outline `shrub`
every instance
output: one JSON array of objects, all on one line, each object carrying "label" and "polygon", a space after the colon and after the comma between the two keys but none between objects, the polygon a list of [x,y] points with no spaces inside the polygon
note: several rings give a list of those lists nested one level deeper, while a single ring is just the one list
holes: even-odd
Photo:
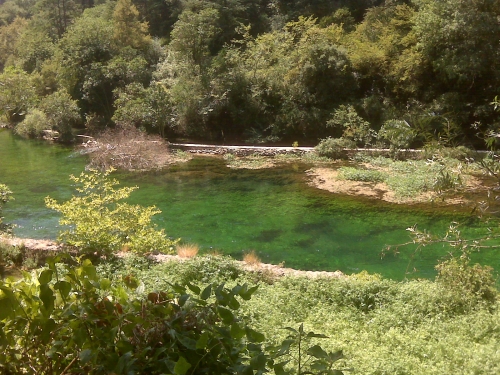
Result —
[{"label": "shrub", "polygon": [[20,135],[27,138],[41,138],[43,135],[43,131],[50,128],[47,117],[44,112],[38,109],[34,109],[27,115],[26,115],[25,119],[21,122],[15,127],[15,132]]},{"label": "shrub", "polygon": [[358,115],[356,111],[352,105],[344,106],[346,105],[341,105],[334,113],[332,118],[326,123],[327,127],[343,128],[342,138],[347,139],[358,145],[363,147],[370,144],[375,136],[375,132],[370,128],[370,124]]},{"label": "shrub", "polygon": [[272,359],[264,353],[260,343],[265,339],[264,335],[254,330],[240,321],[236,314],[240,304],[237,299],[249,300],[257,287],[237,286],[231,289],[214,285],[201,289],[190,284],[186,286],[174,286],[169,290],[149,293],[146,298],[134,298],[129,296],[130,290],[125,285],[133,288],[134,280],[126,279],[124,287],[113,287],[110,281],[97,276],[95,267],[87,260],[61,273],[54,260],[49,262],[48,268],[36,274],[25,274],[23,280],[0,282],[0,369],[2,373],[70,373],[121,374],[137,373],[160,374],[205,374],[233,374],[266,372],[266,364],[272,364]]},{"label": "shrub", "polygon": [[68,142],[73,140],[73,135],[72,128],[81,123],[81,119],[78,106],[76,101],[72,99],[70,95],[64,90],[60,90],[43,98],[39,104],[38,108],[44,112],[47,118],[47,122],[50,129],[55,130],[59,132],[59,141]]},{"label": "shrub", "polygon": [[152,216],[161,212],[153,206],[145,207],[119,202],[128,197],[137,187],[114,188],[119,182],[108,177],[113,169],[103,172],[92,170],[88,173],[82,173],[80,177],[70,176],[70,179],[76,183],[78,195],[74,195],[70,200],[63,203],[57,203],[54,199],[46,197],[46,206],[62,213],[60,224],[71,227],[60,234],[59,240],[78,249],[84,254],[110,254],[126,248],[133,252],[144,253],[155,251],[164,252],[172,252],[172,247],[178,241],[173,241],[167,238],[163,230],[158,230],[151,220]]},{"label": "shrub", "polygon": [[370,182],[384,182],[386,178],[385,174],[383,172],[376,170],[363,169],[359,169],[351,167],[341,167],[339,170],[339,177],[344,179],[353,181]]},{"label": "shrub", "polygon": [[396,120],[389,120],[384,123],[378,134],[379,140],[385,141],[389,143],[390,149],[395,152],[400,150],[409,148],[410,144],[414,139],[416,135],[413,129],[409,125],[406,121]]},{"label": "shrub", "polygon": [[319,144],[315,148],[316,152],[321,156],[322,156],[334,159],[340,159],[346,157],[345,148],[350,148],[355,146],[352,142],[346,139],[342,138],[334,138],[328,137],[328,138],[321,140]]},{"label": "shrub", "polygon": [[458,258],[454,257],[439,263],[436,267],[437,273],[436,281],[449,289],[457,292],[463,297],[468,297],[479,298],[490,302],[494,302],[497,296],[496,281],[493,275],[493,269],[488,266],[482,266],[478,264],[471,265],[470,260],[465,257]]}]

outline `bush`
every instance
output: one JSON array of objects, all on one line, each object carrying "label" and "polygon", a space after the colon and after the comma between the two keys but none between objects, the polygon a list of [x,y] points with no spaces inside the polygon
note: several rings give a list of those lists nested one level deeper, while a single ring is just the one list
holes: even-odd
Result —
[{"label": "bush", "polygon": [[460,160],[465,160],[474,156],[474,151],[464,146],[452,147],[444,147],[434,143],[424,145],[422,154],[422,158],[427,159],[437,159],[450,158]]},{"label": "bush", "polygon": [[385,141],[389,143],[390,149],[395,152],[400,150],[409,148],[410,144],[414,139],[416,135],[413,129],[409,125],[406,121],[396,120],[389,120],[384,123],[378,134],[379,140]]},{"label": "bush", "polygon": [[455,257],[439,263],[436,267],[438,274],[436,281],[451,290],[455,291],[465,298],[469,297],[482,299],[490,302],[494,302],[497,296],[496,281],[493,275],[493,269],[488,266],[482,266],[478,264],[471,265],[469,259],[465,258],[457,258]]},{"label": "bush", "polygon": [[71,227],[60,234],[59,240],[78,249],[84,254],[109,254],[124,250],[128,250],[139,253],[145,253],[155,251],[173,253],[173,247],[177,241],[173,241],[167,238],[163,230],[158,230],[151,220],[152,216],[161,212],[155,207],[145,207],[119,202],[127,198],[136,187],[114,188],[119,182],[108,177],[112,169],[105,172],[99,172],[93,169],[88,173],[82,173],[80,177],[70,176],[70,179],[76,183],[78,195],[74,195],[69,201],[60,204],[50,197],[46,197],[46,206],[62,213],[60,224]]},{"label": "bush", "polygon": [[334,113],[332,118],[326,123],[327,127],[343,128],[342,138],[347,139],[362,147],[371,144],[372,140],[376,134],[370,127],[370,124],[358,115],[356,111],[352,105],[344,106],[346,105],[341,105]]},{"label": "bush", "polygon": [[68,142],[73,140],[73,135],[72,128],[81,123],[81,119],[78,106],[76,101],[72,99],[70,95],[64,90],[60,90],[43,98],[39,104],[38,108],[44,112],[47,118],[47,122],[50,129],[55,130],[59,132],[59,141]]},{"label": "bush", "polygon": [[2,373],[24,373],[28,374],[57,373],[129,374],[134,373],[163,374],[206,374],[234,374],[264,372],[270,358],[264,354],[260,344],[265,336],[241,322],[235,313],[240,304],[237,299],[249,299],[257,287],[236,286],[230,290],[222,286],[210,285],[203,289],[193,286],[174,286],[169,290],[149,293],[146,298],[131,298],[125,285],[134,287],[134,280],[126,279],[124,287],[113,287],[109,280],[97,276],[95,267],[87,260],[61,273],[54,261],[49,262],[48,268],[34,275],[25,274],[23,280],[0,282],[0,369]]},{"label": "bush", "polygon": [[376,170],[363,169],[359,169],[351,167],[341,167],[339,170],[339,176],[344,179],[353,181],[370,182],[384,182],[386,178],[385,174],[383,172]]},{"label": "bush", "polygon": [[328,137],[328,138],[321,140],[319,144],[315,148],[318,155],[334,159],[341,159],[346,157],[345,148],[351,148],[356,146],[352,142],[344,138],[334,138]]},{"label": "bush", "polygon": [[47,117],[44,112],[38,109],[34,109],[27,115],[26,115],[25,119],[21,122],[15,127],[15,132],[20,135],[27,138],[41,138],[43,135],[43,131],[50,128]]}]

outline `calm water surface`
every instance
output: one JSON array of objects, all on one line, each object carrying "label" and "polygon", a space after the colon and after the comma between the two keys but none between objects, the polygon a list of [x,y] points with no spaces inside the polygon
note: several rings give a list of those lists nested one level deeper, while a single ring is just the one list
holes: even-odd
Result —
[{"label": "calm water surface", "polygon": [[[414,225],[442,234],[451,221],[460,221],[467,235],[476,236],[486,232],[486,226],[464,213],[428,207],[412,208],[331,194],[308,186],[304,171],[308,166],[296,165],[264,170],[233,170],[226,167],[221,159],[209,158],[196,158],[187,163],[158,173],[120,174],[116,176],[125,185],[136,185],[141,188],[133,193],[130,202],[146,205],[157,205],[163,212],[154,219],[170,236],[199,244],[203,253],[214,250],[239,258],[247,250],[255,250],[263,261],[273,263],[285,262],[285,266],[302,269],[327,270],[339,270],[349,273],[365,270],[398,279],[403,278],[409,262],[410,248],[403,250],[398,257],[390,256],[381,259],[380,254],[385,245],[406,242],[410,239],[405,229]],[[16,200],[6,205],[4,211],[5,221],[16,224],[15,234],[21,237],[55,238],[59,230],[57,213],[44,208],[44,197],[49,195],[59,200],[68,199],[73,192],[68,178],[69,174],[79,174],[85,168],[85,158],[65,148],[17,138],[7,131],[0,131],[0,182],[7,184],[13,191]],[[419,270],[418,277],[433,277],[436,260],[446,254],[447,249],[437,246],[426,249],[411,265]],[[480,260],[500,269],[499,251],[480,254]]]}]

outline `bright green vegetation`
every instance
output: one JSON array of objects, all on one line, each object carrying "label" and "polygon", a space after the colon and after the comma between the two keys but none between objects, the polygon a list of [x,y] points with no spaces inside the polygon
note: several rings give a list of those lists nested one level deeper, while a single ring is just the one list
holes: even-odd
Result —
[{"label": "bright green vegetation", "polygon": [[143,253],[155,251],[165,253],[172,252],[173,248],[177,241],[172,241],[167,238],[163,230],[158,230],[155,224],[151,222],[152,216],[161,213],[155,206],[147,207],[128,204],[124,202],[137,187],[114,188],[120,183],[115,179],[108,178],[113,169],[104,172],[92,170],[88,173],[83,173],[78,177],[70,176],[71,181],[75,182],[77,194],[64,203],[57,203],[53,198],[45,197],[46,206],[63,214],[59,224],[70,227],[61,233],[58,238],[62,243],[77,248],[80,253],[103,255],[115,253],[121,250]]},{"label": "bright green vegetation", "polygon": [[[145,346],[154,333],[160,335],[169,327],[175,330],[176,336],[161,336],[169,345],[158,355],[175,363],[183,356],[192,367],[205,351],[204,340],[222,339],[226,347],[235,349],[234,366],[243,363],[270,344],[281,344],[290,333],[285,327],[298,328],[302,323],[305,330],[322,333],[328,338],[314,339],[308,345],[320,344],[327,352],[344,351],[345,358],[336,364],[336,368],[354,368],[355,373],[390,374],[398,373],[411,374],[475,373],[495,375],[499,370],[499,314],[497,294],[487,270],[482,270],[483,275],[465,282],[467,273],[480,275],[468,266],[461,272],[455,272],[456,266],[443,263],[440,276],[435,281],[423,280],[397,282],[364,273],[341,279],[318,278],[314,279],[293,276],[278,278],[269,273],[249,273],[233,260],[225,257],[210,256],[179,263],[156,264],[144,258],[132,257],[97,265],[97,275],[89,263],[67,269],[61,266],[52,266],[39,276],[40,284],[29,287],[44,297],[29,313],[42,318],[31,328],[44,327],[43,314],[52,313],[58,328],[68,324],[61,314],[63,306],[77,315],[86,313],[96,319],[79,320],[66,330],[65,344],[59,344],[50,351],[50,357],[40,356],[44,364],[68,352],[65,365],[79,355],[76,361],[86,360],[89,365],[115,366],[126,350],[135,350],[136,365],[152,365],[154,360],[150,354],[159,349],[157,345]],[[203,363],[207,368],[215,365],[212,361],[216,359],[227,364],[224,351],[217,350],[206,356]],[[135,343],[128,341],[130,324],[139,324]],[[10,336],[27,331],[28,325],[13,326]],[[198,314],[199,326],[189,328],[190,314]],[[52,335],[34,337],[38,340],[51,340],[58,336],[58,331],[52,328]],[[56,297],[67,292],[66,303],[60,298],[52,300],[49,287]],[[137,312],[140,305],[149,319],[140,319]],[[77,335],[86,324],[92,335]],[[129,363],[134,356],[123,356],[121,363]],[[192,298],[171,299],[188,292]],[[292,360],[287,367],[297,369],[297,362]],[[60,281],[57,285],[49,281],[56,278],[56,271]],[[229,330],[234,341],[225,342]],[[87,290],[88,299],[77,297]],[[115,326],[125,333],[117,337]],[[291,353],[296,355],[297,346],[291,345]],[[208,331],[202,341],[200,329]],[[152,327],[151,335],[145,335],[147,327]],[[156,320],[160,311],[164,319]],[[99,347],[108,355],[103,358]],[[5,316],[10,309],[1,309]],[[39,347],[33,346],[32,356]],[[242,289],[236,285],[250,285]]]},{"label": "bright green vegetation", "polygon": [[72,125],[91,133],[116,124],[128,124],[168,137],[187,137],[229,142],[236,140],[256,143],[282,141],[314,144],[327,137],[346,138],[359,146],[384,144],[395,150],[438,142],[443,145],[472,144],[485,147],[480,135],[498,132],[499,115],[491,103],[498,94],[500,26],[497,22],[500,10],[495,0],[397,0],[311,0],[215,0],[149,1],[115,0],[98,1],[4,0],[0,6],[0,117],[21,134],[35,137],[48,128],[59,132],[61,141],[72,140]]},{"label": "bright green vegetation", "polygon": [[[332,366],[343,357],[341,349],[328,353],[318,345],[312,345],[310,340],[327,336],[305,331],[302,324],[296,329],[288,326],[289,333],[281,345],[265,345],[266,336],[255,330],[238,313],[241,303],[250,299],[258,286],[237,285],[227,288],[223,285],[210,284],[202,288],[192,283],[168,285],[166,289],[145,292],[135,277],[126,274],[118,283],[103,278],[89,260],[75,262],[71,257],[62,255],[49,260],[46,268],[31,274],[25,273],[22,280],[0,280],[0,324],[2,328],[0,335],[0,369],[2,373],[49,374],[71,373],[76,374],[166,374],[260,374],[267,373],[299,375],[309,373],[340,375],[344,373]],[[67,264],[56,263],[63,259]]]},{"label": "bright green vegetation", "polygon": [[477,173],[479,168],[477,164],[473,164],[462,162],[456,159],[446,158],[441,158],[421,160],[395,161],[389,158],[381,157],[367,157],[359,155],[354,159],[365,164],[366,168],[354,167],[343,167],[339,168],[339,177],[348,180],[368,182],[385,182],[391,190],[395,192],[396,197],[404,198],[417,196],[422,193],[429,191],[440,193],[455,192],[463,187],[463,180],[467,178],[469,173]]}]

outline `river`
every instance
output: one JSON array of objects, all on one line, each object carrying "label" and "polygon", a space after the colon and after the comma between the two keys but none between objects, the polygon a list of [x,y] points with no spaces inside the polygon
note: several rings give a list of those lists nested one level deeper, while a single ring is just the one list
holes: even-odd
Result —
[{"label": "river", "polygon": [[[125,186],[140,186],[131,196],[130,202],[145,205],[156,205],[163,212],[155,217],[155,221],[171,237],[198,244],[202,252],[217,251],[240,259],[245,251],[254,250],[263,261],[276,264],[284,262],[287,267],[310,270],[340,270],[348,274],[365,270],[395,279],[404,279],[407,268],[419,270],[411,277],[433,277],[435,262],[450,250],[439,246],[427,247],[410,263],[412,248],[401,249],[399,256],[387,255],[382,259],[380,255],[386,245],[406,242],[410,239],[406,228],[415,225],[437,233],[444,233],[451,221],[461,221],[465,235],[477,236],[486,232],[487,226],[461,210],[434,208],[430,205],[410,207],[337,195],[309,186],[304,172],[309,166],[302,164],[291,164],[277,168],[258,170],[235,170],[226,167],[222,158],[197,157],[187,163],[171,167],[162,171],[143,173],[119,173],[115,175]],[[16,225],[14,232],[18,237],[55,239],[59,230],[57,213],[44,207],[44,197],[50,196],[60,201],[68,198],[74,193],[68,175],[81,173],[85,168],[86,158],[69,148],[18,138],[6,130],[0,130],[0,182],[8,185],[14,193],[15,200],[7,204],[4,209],[5,221]],[[479,255],[478,259],[500,269],[499,251],[490,251]]]}]

